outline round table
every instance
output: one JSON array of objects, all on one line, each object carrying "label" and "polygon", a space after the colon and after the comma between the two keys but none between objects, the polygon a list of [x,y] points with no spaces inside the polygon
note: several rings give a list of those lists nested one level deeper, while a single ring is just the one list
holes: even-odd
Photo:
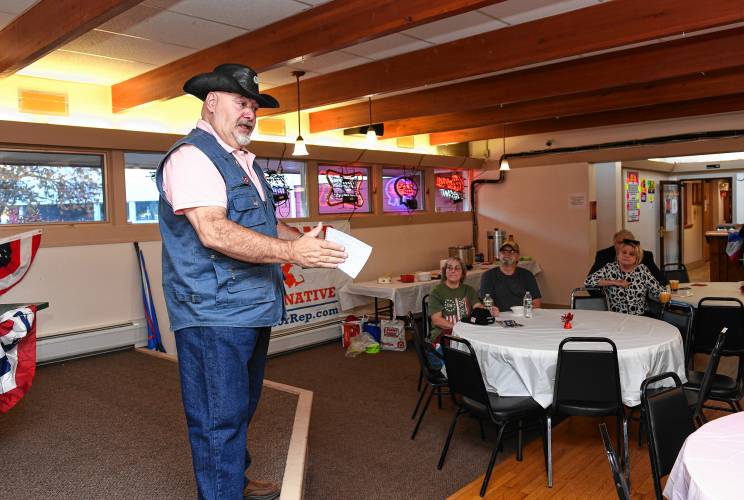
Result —
[{"label": "round table", "polygon": [[672,500],[695,499],[705,499],[716,500],[741,498],[744,490],[744,476],[740,473],[744,467],[744,413],[735,413],[706,423],[687,438],[677,458],[664,489],[664,496]]},{"label": "round table", "polygon": [[[718,297],[735,298],[744,301],[744,294],[740,291],[741,282],[697,282],[693,283],[681,283],[679,292],[673,292],[671,297],[673,301],[682,302],[689,304],[696,308],[701,299],[707,297]],[[736,304],[731,302],[711,302],[708,304],[717,305],[725,305],[730,306]]]},{"label": "round table", "polygon": [[[488,390],[504,396],[517,396],[530,395],[546,409],[552,402],[558,347],[565,337],[608,337],[617,345],[623,403],[631,407],[640,404],[640,387],[643,380],[650,376],[670,371],[677,373],[685,383],[686,377],[682,339],[676,327],[653,318],[603,311],[573,310],[572,329],[564,329],[560,317],[568,310],[536,309],[531,319],[504,312],[496,320],[514,320],[525,326],[508,328],[497,324],[481,326],[460,322],[455,325],[453,333],[470,341],[476,353]],[[583,344],[581,348],[605,349],[606,344]]]}]

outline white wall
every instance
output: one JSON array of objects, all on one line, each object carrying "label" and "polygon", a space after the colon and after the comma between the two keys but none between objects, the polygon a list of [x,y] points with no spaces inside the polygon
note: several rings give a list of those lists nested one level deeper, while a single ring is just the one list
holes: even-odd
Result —
[{"label": "white wall", "polygon": [[[500,227],[514,235],[523,256],[532,256],[544,270],[537,278],[545,302],[553,304],[568,304],[571,290],[582,284],[594,258],[592,235],[588,204],[590,188],[590,175],[588,163],[516,168],[509,172],[503,184],[492,185],[486,184],[479,188],[478,208],[481,245],[485,245],[486,228]],[[569,195],[583,193],[587,195],[585,208],[569,207]],[[488,173],[488,177],[495,177],[498,173]]]},{"label": "white wall", "polygon": [[623,187],[621,162],[610,162],[608,163],[598,163],[594,164],[597,210],[597,222],[596,243],[599,250],[612,244],[614,234],[623,227],[622,211],[623,201]]}]

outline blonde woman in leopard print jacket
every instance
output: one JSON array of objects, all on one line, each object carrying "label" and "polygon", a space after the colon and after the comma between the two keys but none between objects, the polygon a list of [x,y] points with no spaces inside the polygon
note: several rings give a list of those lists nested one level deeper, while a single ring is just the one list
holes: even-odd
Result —
[{"label": "blonde woman in leopard print jacket", "polygon": [[664,289],[645,265],[640,263],[643,257],[643,251],[638,240],[625,239],[617,257],[617,261],[610,263],[588,276],[585,282],[585,286],[603,286],[607,292],[609,307],[611,311],[637,315],[643,315],[646,309],[646,295],[658,296]]}]

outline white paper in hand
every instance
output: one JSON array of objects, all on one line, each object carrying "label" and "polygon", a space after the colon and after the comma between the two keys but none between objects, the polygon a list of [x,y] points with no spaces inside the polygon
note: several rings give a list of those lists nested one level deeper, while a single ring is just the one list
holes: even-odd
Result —
[{"label": "white paper in hand", "polygon": [[352,279],[356,277],[364,266],[372,251],[372,247],[348,234],[337,230],[329,226],[326,230],[326,240],[334,242],[344,246],[348,256],[345,262],[339,265],[338,269],[349,275]]}]

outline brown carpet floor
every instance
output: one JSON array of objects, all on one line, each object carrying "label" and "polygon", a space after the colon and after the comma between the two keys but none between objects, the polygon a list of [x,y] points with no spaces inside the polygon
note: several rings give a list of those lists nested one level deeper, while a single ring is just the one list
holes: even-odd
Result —
[{"label": "brown carpet floor", "polygon": [[[452,404],[446,397],[440,410],[433,399],[415,441],[409,439],[415,421],[409,419],[417,398],[416,386],[419,369],[414,351],[390,352],[346,358],[340,344],[334,343],[270,359],[267,368],[267,379],[314,390],[305,500],[326,499],[444,499],[484,473],[496,435],[494,429],[486,429],[488,441],[481,441],[477,421],[461,416],[443,470],[437,471],[436,466],[452,415]],[[506,443],[505,454],[513,454],[515,439],[511,438]]]},{"label": "brown carpet floor", "polygon": [[[37,371],[33,386],[25,398],[7,414],[0,416],[0,455],[5,460],[0,498],[27,499],[180,499],[196,497],[187,433],[178,384],[178,372],[176,363],[133,351],[126,351],[41,367]],[[251,469],[253,477],[278,481],[282,478],[297,399],[294,395],[264,387],[262,399],[252,425],[249,437],[254,463]]]}]

